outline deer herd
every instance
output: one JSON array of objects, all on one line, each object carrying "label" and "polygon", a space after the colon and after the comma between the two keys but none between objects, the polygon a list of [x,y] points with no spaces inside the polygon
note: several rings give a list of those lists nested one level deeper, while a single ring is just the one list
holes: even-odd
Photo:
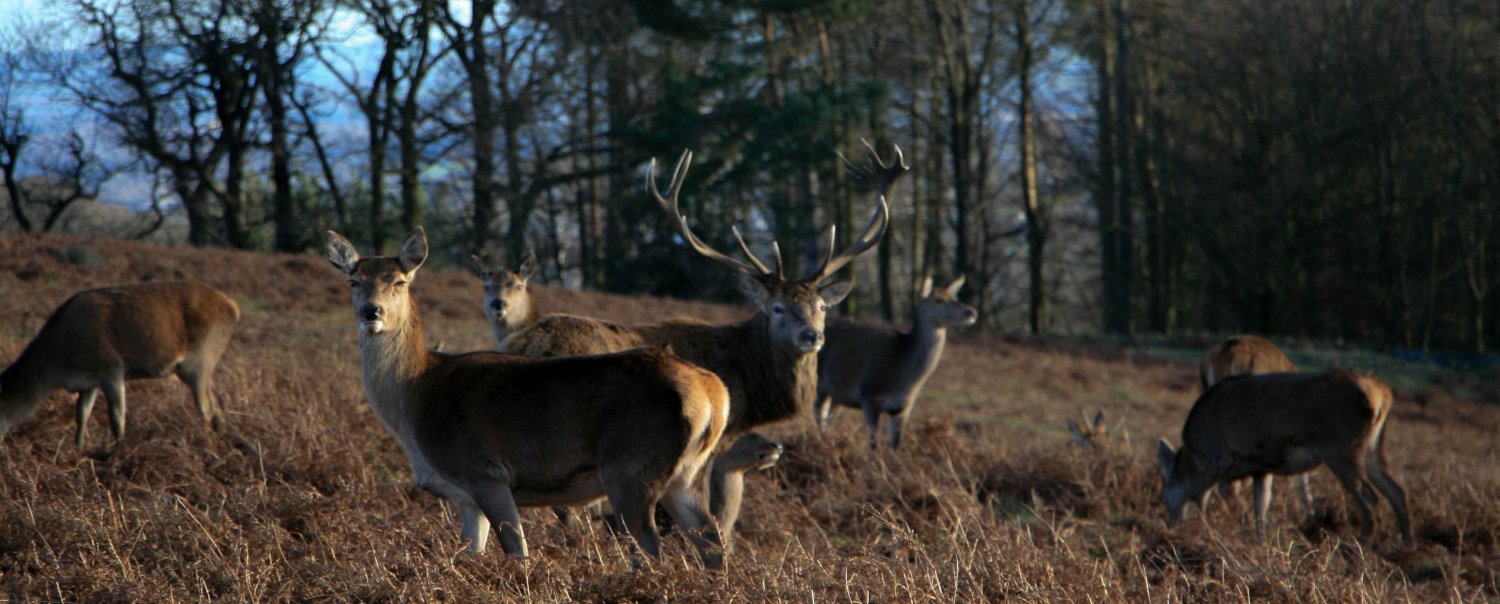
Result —
[{"label": "deer herd", "polygon": [[[790,278],[775,241],[769,266],[733,228],[743,260],[712,248],[691,229],[678,201],[693,155],[684,151],[661,193],[652,161],[648,191],[687,248],[739,276],[742,290],[757,312],[739,323],[712,324],[686,320],[630,325],[538,309],[528,289],[538,263],[529,251],[513,271],[475,253],[471,266],[483,285],[483,313],[496,349],[451,355],[428,347],[411,285],[429,255],[428,240],[420,227],[405,237],[396,256],[362,256],[348,240],[330,230],[325,237],[325,256],[349,283],[366,399],[407,456],[417,486],[455,504],[468,552],[483,553],[493,526],[506,553],[525,558],[528,552],[519,507],[549,506],[571,525],[569,508],[607,503],[613,526],[622,527],[647,556],[661,555],[655,511],[661,505],[710,569],[722,566],[743,501],[745,472],[775,466],[784,448],[752,430],[803,416],[826,428],[834,404],[861,409],[872,449],[878,447],[878,423],[887,415],[887,445],[900,446],[902,426],[943,354],[948,328],[973,325],[979,313],[958,299],[964,275],[940,285],[926,278],[906,332],[827,316],[854,286],[832,276],[881,241],[890,223],[887,193],[908,168],[898,147],[889,161],[866,144],[870,161],[862,166],[843,160],[851,175],[880,192],[869,224],[845,249],[836,250],[830,226],[827,250],[801,278]],[[1359,508],[1362,538],[1369,538],[1377,491],[1394,509],[1403,538],[1412,540],[1405,493],[1386,470],[1381,443],[1393,396],[1389,387],[1373,377],[1340,368],[1302,374],[1273,343],[1242,334],[1211,348],[1199,368],[1202,390],[1182,428],[1180,449],[1160,441],[1161,500],[1174,523],[1190,501],[1204,507],[1214,486],[1230,498],[1239,480],[1252,480],[1257,538],[1264,531],[1273,475],[1298,476],[1305,506],[1312,509],[1308,471],[1326,464]],[[103,390],[115,443],[126,435],[125,380],[176,375],[186,383],[204,421],[219,420],[211,391],[213,374],[240,316],[235,301],[216,289],[190,281],[106,287],[77,293],[58,307],[19,357],[0,376],[0,439],[58,389],[77,393],[76,444],[84,448],[86,422],[98,393]],[[1101,412],[1083,426],[1067,421],[1075,442],[1094,449],[1106,431]]]}]

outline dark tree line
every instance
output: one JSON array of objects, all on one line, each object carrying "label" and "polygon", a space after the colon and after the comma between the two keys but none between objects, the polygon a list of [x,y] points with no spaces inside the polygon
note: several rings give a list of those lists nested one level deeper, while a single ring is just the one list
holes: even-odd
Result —
[{"label": "dark tree line", "polygon": [[[646,164],[692,148],[699,157],[683,193],[692,223],[718,247],[737,224],[761,254],[776,240],[795,270],[819,249],[822,224],[850,237],[873,210],[873,199],[845,174],[834,152],[858,158],[862,137],[884,152],[899,143],[914,171],[892,194],[893,227],[877,253],[853,266],[862,286],[844,310],[894,320],[905,314],[924,275],[969,274],[968,295],[990,327],[1046,332],[1166,333],[1238,331],[1483,351],[1500,341],[1496,196],[1500,189],[1500,13],[1477,0],[1262,1],[1058,0],[881,0],[612,2],[389,0],[68,0],[66,18],[8,30],[0,78],[0,164],[13,228],[50,231],[76,203],[97,197],[103,167],[89,141],[103,136],[134,158],[103,171],[132,170],[161,182],[156,217],[184,220],[191,244],[305,250],[326,227],[380,248],[419,223],[454,260],[488,247],[511,259],[534,247],[548,279],[605,290],[735,299],[734,280],[687,256],[643,191]],[[101,126],[50,142],[52,161],[43,160],[20,100],[41,90],[65,100]]]}]

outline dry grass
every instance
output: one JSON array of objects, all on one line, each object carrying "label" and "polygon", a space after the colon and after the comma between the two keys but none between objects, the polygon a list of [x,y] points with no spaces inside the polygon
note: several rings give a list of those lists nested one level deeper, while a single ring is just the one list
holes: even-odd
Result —
[{"label": "dry grass", "polygon": [[[245,317],[217,377],[228,424],[217,433],[198,423],[180,383],[164,380],[131,383],[130,433],[121,448],[105,449],[103,412],[96,413],[91,449],[80,453],[71,445],[71,401],[60,394],[0,443],[0,599],[85,601],[308,600],[493,601],[1095,601],[1248,600],[1282,602],[1500,599],[1500,490],[1495,439],[1500,410],[1439,390],[1403,397],[1388,433],[1388,459],[1410,494],[1418,543],[1406,548],[1394,536],[1392,514],[1382,505],[1374,544],[1357,543],[1351,504],[1328,477],[1315,479],[1320,516],[1302,521],[1284,492],[1272,507],[1275,532],[1257,544],[1245,502],[1211,506],[1212,528],[1196,519],[1168,528],[1156,499],[1154,440],[1176,431],[1196,391],[1190,364],[1141,358],[1111,346],[959,335],[916,411],[902,452],[868,452],[858,414],[845,411],[824,434],[799,421],[765,431],[789,445],[778,468],[751,476],[738,547],[726,573],[700,570],[686,542],[669,538],[665,560],[637,568],[625,543],[601,532],[565,535],[544,509],[525,511],[533,558],[523,564],[494,550],[475,560],[461,554],[454,508],[412,488],[407,462],[362,398],[355,339],[343,281],[321,258],[187,249],[72,238],[0,237],[0,361],[13,360],[55,305],[81,288],[144,279],[195,278],[223,288],[239,300]],[[432,271],[413,285],[435,340],[454,351],[487,346],[477,283],[465,273]],[[680,313],[719,321],[741,318],[745,310],[699,304],[542,290],[543,304],[631,322]],[[1068,448],[1063,420],[1099,407],[1111,425],[1124,421],[1102,454]]]}]

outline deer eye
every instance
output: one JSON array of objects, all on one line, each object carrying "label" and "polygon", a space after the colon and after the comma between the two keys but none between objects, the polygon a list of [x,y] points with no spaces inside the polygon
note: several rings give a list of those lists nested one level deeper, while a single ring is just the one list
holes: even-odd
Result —
[{"label": "deer eye", "polygon": [[819,305],[819,310],[822,312],[826,312],[828,311],[830,307],[825,303]]},{"label": "deer eye", "polygon": [[359,282],[356,280],[351,279],[347,281],[349,282],[348,283],[351,288],[356,288],[359,286]]},{"label": "deer eye", "polygon": [[395,288],[399,289],[403,289],[407,286],[409,282],[404,280],[398,280],[393,284]]},{"label": "deer eye", "polygon": [[772,306],[772,312],[777,315],[784,314],[785,310],[784,306],[780,304],[776,304]]}]

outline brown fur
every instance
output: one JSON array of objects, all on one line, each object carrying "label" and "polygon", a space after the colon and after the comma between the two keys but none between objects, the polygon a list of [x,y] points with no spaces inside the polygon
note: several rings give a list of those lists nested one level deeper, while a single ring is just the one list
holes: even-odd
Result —
[{"label": "brown fur", "polygon": [[84,446],[88,416],[99,392],[103,391],[108,405],[112,432],[116,440],[123,438],[126,426],[125,381],[176,374],[189,388],[201,418],[214,421],[216,408],[211,392],[213,372],[230,339],[240,312],[234,301],[218,289],[194,282],[162,282],[126,285],[88,290],[74,295],[57,308],[19,358],[0,377],[0,439],[14,425],[32,416],[37,406],[58,388],[78,393],[76,445]]},{"label": "brown fur", "polygon": [[1182,429],[1182,449],[1174,451],[1164,440],[1159,444],[1164,500],[1171,518],[1178,519],[1186,502],[1200,499],[1210,486],[1221,481],[1249,477],[1256,478],[1256,532],[1261,532],[1269,499],[1269,483],[1264,480],[1274,474],[1298,474],[1326,464],[1359,505],[1364,538],[1372,531],[1371,505],[1377,489],[1393,507],[1404,539],[1412,540],[1404,491],[1386,472],[1381,439],[1392,401],[1390,388],[1373,377],[1337,368],[1321,373],[1279,373],[1237,377],[1221,381],[1197,399]]},{"label": "brown fur", "polygon": [[349,276],[356,316],[361,322],[361,352],[366,393],[376,414],[396,436],[413,467],[418,485],[458,504],[471,553],[483,552],[490,519],[497,522],[504,550],[524,557],[527,551],[517,506],[583,506],[607,498],[646,554],[659,557],[659,539],[651,512],[659,500],[687,531],[707,567],[721,565],[717,534],[691,488],[722,436],[729,396],[718,378],[661,350],[642,349],[597,356],[537,360],[485,351],[452,356],[426,349],[417,305],[406,288],[427,255],[426,237],[420,228],[407,237],[399,257],[360,258],[348,242],[332,232],[327,234],[329,260]]},{"label": "brown fur", "polygon": [[1276,345],[1268,340],[1254,335],[1235,335],[1209,349],[1200,365],[1200,385],[1204,392],[1224,378],[1241,375],[1253,375],[1280,372],[1294,372],[1299,370]]}]

